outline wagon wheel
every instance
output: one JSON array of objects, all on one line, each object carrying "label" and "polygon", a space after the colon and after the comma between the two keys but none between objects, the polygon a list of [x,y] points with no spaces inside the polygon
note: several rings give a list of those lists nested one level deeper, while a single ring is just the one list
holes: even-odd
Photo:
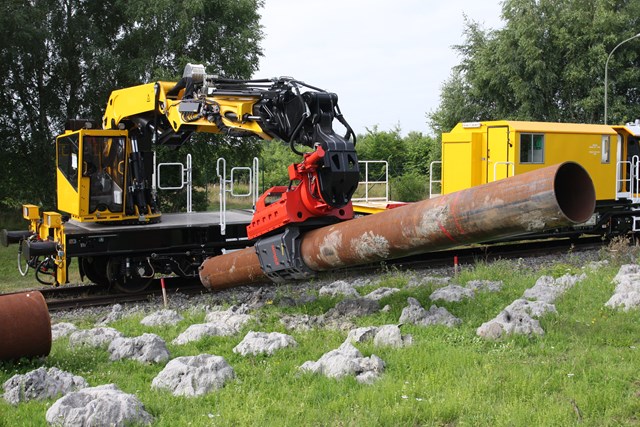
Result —
[{"label": "wagon wheel", "polygon": [[148,288],[153,281],[153,277],[146,277],[150,273],[145,267],[144,263],[134,263],[137,268],[130,268],[129,275],[125,274],[123,267],[123,258],[115,257],[108,258],[106,271],[108,280],[115,290],[125,293],[134,293],[141,292]]},{"label": "wagon wheel", "polygon": [[107,277],[107,273],[106,269],[107,265],[107,257],[84,257],[80,259],[80,263],[82,270],[84,274],[89,280],[97,285],[101,286],[108,287],[109,281]]}]

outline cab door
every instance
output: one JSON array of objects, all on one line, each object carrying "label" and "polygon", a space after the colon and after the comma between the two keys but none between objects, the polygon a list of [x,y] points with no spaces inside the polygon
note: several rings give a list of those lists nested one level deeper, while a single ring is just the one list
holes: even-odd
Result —
[{"label": "cab door", "polygon": [[491,182],[506,178],[513,175],[513,163],[510,163],[510,152],[513,148],[513,144],[510,140],[510,130],[508,125],[487,126],[487,150],[486,157],[487,161],[486,178],[486,182]]}]

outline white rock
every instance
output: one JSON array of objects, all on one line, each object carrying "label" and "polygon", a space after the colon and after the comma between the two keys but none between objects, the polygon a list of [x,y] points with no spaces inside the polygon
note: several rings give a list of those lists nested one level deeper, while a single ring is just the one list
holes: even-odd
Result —
[{"label": "white rock", "polygon": [[204,322],[218,324],[224,324],[235,331],[237,334],[244,325],[254,318],[253,316],[247,313],[249,309],[245,304],[238,306],[231,306],[228,310],[212,311],[207,314]]},{"label": "white rock", "polygon": [[69,335],[73,332],[77,330],[77,328],[74,324],[66,322],[61,322],[52,325],[52,340],[56,340]]},{"label": "white rock", "polygon": [[231,336],[237,333],[236,329],[224,323],[207,323],[203,324],[194,324],[190,326],[182,333],[172,341],[172,344],[181,345],[194,341],[197,341],[209,336]]},{"label": "white rock", "polygon": [[531,301],[521,298],[514,301],[508,306],[504,309],[511,313],[525,313],[535,318],[539,318],[548,313],[557,313],[557,310],[554,304],[551,304],[544,301]]},{"label": "white rock", "polygon": [[524,312],[517,312],[511,313],[504,309],[497,317],[481,325],[476,332],[478,336],[488,339],[498,339],[506,335],[512,334],[531,335],[544,335],[544,331],[540,326],[538,320],[534,319]]},{"label": "white rock", "polygon": [[175,325],[185,319],[174,310],[164,309],[150,314],[142,319],[140,323],[146,326],[156,326]]},{"label": "white rock", "polygon": [[146,411],[142,403],[133,395],[124,393],[113,384],[108,384],[91,388],[86,388],[76,392],[68,394],[54,403],[46,412],[46,419],[49,424],[57,426],[70,427],[84,426],[101,427],[132,425],[150,425],[154,418]]},{"label": "white rock", "polygon": [[52,398],[87,387],[89,386],[84,378],[77,376],[54,367],[47,369],[43,367],[22,375],[15,375],[5,382],[3,386],[4,390],[4,399],[11,404],[16,405],[21,402],[25,402],[31,400],[42,400]]},{"label": "white rock", "polygon": [[605,306],[613,308],[621,308],[625,311],[638,308],[640,307],[640,292],[633,292],[621,293],[615,293],[605,304]]},{"label": "white rock", "polygon": [[503,287],[504,283],[501,281],[479,280],[472,280],[467,282],[466,287],[476,292],[481,292],[485,291],[490,292],[496,292],[500,291]]},{"label": "white rock", "polygon": [[232,367],[228,365],[224,358],[220,356],[206,354],[202,354],[197,356],[191,356],[179,357],[171,360],[159,374],[152,380],[152,388],[170,390],[174,396],[199,396],[210,392],[222,388],[228,380],[235,378],[235,373]]},{"label": "white rock", "polygon": [[353,375],[363,381],[370,382],[374,378],[378,378],[383,371],[385,366],[383,361],[378,357],[374,355],[370,357],[364,357],[352,344],[345,342],[339,348],[326,353],[317,361],[307,361],[298,369],[312,373],[321,374],[331,378],[340,378],[349,375]]},{"label": "white rock", "polygon": [[409,306],[405,307],[402,312],[398,323],[409,323],[424,326],[428,326],[441,324],[450,327],[456,326],[462,322],[459,318],[455,317],[444,308],[432,305],[428,311],[423,308],[415,298],[409,297],[408,300]]},{"label": "white rock", "polygon": [[112,361],[124,359],[131,359],[146,363],[156,363],[168,360],[170,356],[164,340],[157,335],[146,333],[140,336],[131,338],[118,338],[111,342],[108,349]]},{"label": "white rock", "polygon": [[346,339],[345,342],[356,343],[362,343],[369,340],[373,339],[378,331],[378,327],[372,326],[367,327],[361,327],[350,330]]},{"label": "white rock", "polygon": [[120,303],[113,305],[110,313],[103,319],[97,323],[97,326],[105,326],[112,322],[114,322],[122,318],[125,314],[123,307]]},{"label": "white rock", "polygon": [[466,298],[474,298],[474,291],[470,289],[457,285],[449,285],[447,286],[436,290],[430,295],[430,299],[434,301],[441,300],[449,302],[458,302]]},{"label": "white rock", "polygon": [[382,346],[403,347],[408,346],[412,344],[412,335],[402,335],[400,329],[399,325],[384,325],[379,327],[374,337],[374,346]]},{"label": "white rock", "polygon": [[341,296],[360,297],[358,291],[350,284],[342,280],[338,280],[328,285],[326,285],[320,288],[319,293],[320,296],[327,296],[334,297]]},{"label": "white rock", "polygon": [[538,279],[533,287],[526,290],[523,295],[524,298],[552,303],[567,290],[586,277],[584,273],[582,275],[578,276],[566,274],[556,279],[550,276],[542,276]]},{"label": "white rock", "polygon": [[69,339],[69,343],[71,347],[87,346],[92,347],[107,347],[114,339],[122,337],[124,335],[112,327],[98,327],[87,330],[78,330],[70,334]]},{"label": "white rock", "polygon": [[297,346],[297,342],[291,336],[276,332],[267,333],[250,331],[245,337],[233,350],[233,352],[246,356],[250,354],[252,355],[265,354],[271,355],[276,351],[283,348]]},{"label": "white rock", "polygon": [[394,294],[400,291],[401,290],[397,288],[381,287],[377,289],[364,296],[364,298],[370,299],[378,301],[386,297]]}]

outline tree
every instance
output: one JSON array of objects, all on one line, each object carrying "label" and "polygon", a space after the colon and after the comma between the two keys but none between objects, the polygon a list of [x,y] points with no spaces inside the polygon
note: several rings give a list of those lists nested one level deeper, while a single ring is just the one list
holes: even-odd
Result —
[{"label": "tree", "polygon": [[[466,21],[465,44],[455,47],[462,57],[461,63],[453,70],[450,78],[443,86],[440,106],[428,116],[431,126],[437,134],[449,130],[459,121],[507,119],[600,123],[604,121],[604,68],[608,53],[619,42],[636,33],[640,27],[640,3],[621,0],[505,0],[502,7],[503,29],[486,31],[473,21]],[[640,116],[640,40],[636,40],[617,50],[609,65],[609,123],[624,122]]]},{"label": "tree", "polygon": [[[0,49],[0,71],[4,79],[0,89],[0,128],[4,131],[0,143],[0,155],[4,161],[4,173],[0,175],[0,208],[14,208],[27,201],[52,208],[55,191],[55,162],[53,138],[63,130],[65,119],[78,117],[100,119],[110,92],[115,89],[161,79],[177,79],[187,62],[204,63],[207,69],[229,77],[248,78],[257,69],[262,35],[258,12],[263,0],[104,0],[99,2],[88,0],[5,0],[0,7],[0,36],[4,42]],[[206,155],[213,164],[215,144],[209,144]]]},{"label": "tree", "polygon": [[393,129],[389,131],[380,131],[376,125],[372,129],[367,128],[367,133],[358,137],[358,141],[356,147],[359,160],[386,160],[388,163],[390,175],[403,175],[405,166],[405,145],[404,140],[401,135],[401,129],[397,126]]}]

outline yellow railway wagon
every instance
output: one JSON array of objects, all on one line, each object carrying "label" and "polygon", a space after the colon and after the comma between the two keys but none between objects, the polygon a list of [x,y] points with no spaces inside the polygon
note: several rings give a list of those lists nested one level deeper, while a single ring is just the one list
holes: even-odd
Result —
[{"label": "yellow railway wagon", "polygon": [[640,228],[640,191],[640,177],[638,140],[640,136],[640,122],[617,126],[593,124],[558,123],[501,120],[495,121],[469,122],[459,123],[450,132],[442,134],[442,193],[446,194],[567,161],[578,162],[588,171],[594,183],[598,204],[595,220],[601,229]]}]

